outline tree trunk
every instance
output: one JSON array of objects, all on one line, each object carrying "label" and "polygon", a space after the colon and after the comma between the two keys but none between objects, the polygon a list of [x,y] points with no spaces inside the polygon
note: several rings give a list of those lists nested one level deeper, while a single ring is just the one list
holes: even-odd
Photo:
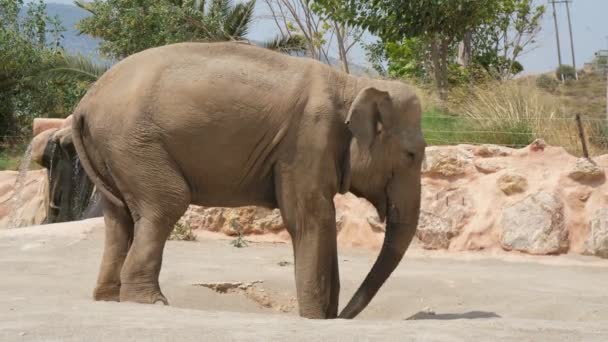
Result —
[{"label": "tree trunk", "polygon": [[336,22],[334,22],[334,27],[336,34],[337,43],[340,61],[341,61],[342,70],[349,75],[349,68],[346,49],[345,48],[345,35],[346,31],[344,25],[345,24],[339,24]]},{"label": "tree trunk", "polygon": [[441,100],[444,100],[444,88],[442,71],[441,50],[440,43],[437,39],[433,39],[431,43],[431,58],[432,60],[436,86]]},{"label": "tree trunk", "polygon": [[468,30],[465,34],[463,41],[459,42],[458,63],[466,68],[470,65],[472,57],[472,31]]}]

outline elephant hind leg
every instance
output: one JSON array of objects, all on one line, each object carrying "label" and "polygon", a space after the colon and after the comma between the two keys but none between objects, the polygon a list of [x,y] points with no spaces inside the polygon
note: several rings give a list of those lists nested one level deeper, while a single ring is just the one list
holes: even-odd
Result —
[{"label": "elephant hind leg", "polygon": [[[190,202],[190,189],[178,170],[170,164],[159,161],[167,159],[157,158],[154,170],[143,170],[136,168],[131,169],[130,175],[141,181],[132,183],[133,205],[136,219],[133,242],[130,248],[120,275],[121,282],[120,295],[120,302],[125,301],[152,304],[159,302],[167,304],[169,303],[160,290],[159,279],[165,243],[176,223],[185,212]],[[155,154],[149,153],[145,156],[152,159]]]},{"label": "elephant hind leg", "polygon": [[119,296],[121,283],[120,278],[120,273],[129,249],[133,236],[133,221],[130,214],[124,207],[118,207],[108,201],[104,200],[103,206],[105,225],[105,241],[104,250],[96,287],[93,296],[95,300],[115,301],[119,301]]}]

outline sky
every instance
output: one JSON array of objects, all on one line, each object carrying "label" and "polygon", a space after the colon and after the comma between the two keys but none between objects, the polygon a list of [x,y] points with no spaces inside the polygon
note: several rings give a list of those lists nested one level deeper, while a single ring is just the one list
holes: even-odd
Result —
[{"label": "sky", "polygon": [[[575,50],[575,57],[578,69],[582,67],[583,63],[591,61],[595,52],[600,49],[608,49],[608,0],[573,0],[570,8]],[[554,70],[558,64],[555,30],[551,6],[547,4],[549,0],[538,0],[538,4],[545,3],[548,7],[542,23],[542,29],[537,39],[536,48],[520,58],[520,62],[524,65],[526,74],[544,72]],[[263,1],[257,0],[255,14],[258,19],[249,35],[251,40],[267,40],[274,37],[278,31],[271,20],[259,18],[268,13]],[[558,25],[562,54],[563,64],[572,64],[568,25],[565,4],[557,4]],[[354,63],[365,65],[366,61],[363,49],[359,48],[354,50],[350,56]],[[67,4],[72,4],[73,0],[47,0],[51,2]],[[365,40],[369,42],[374,38],[368,35]]]}]

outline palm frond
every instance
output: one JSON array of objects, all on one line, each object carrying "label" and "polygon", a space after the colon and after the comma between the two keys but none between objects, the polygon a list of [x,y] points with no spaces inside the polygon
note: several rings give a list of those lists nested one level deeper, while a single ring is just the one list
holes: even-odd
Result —
[{"label": "palm frond", "polygon": [[232,7],[232,0],[211,0],[207,14],[211,18],[217,20],[221,20],[229,15]]},{"label": "palm frond", "polygon": [[247,35],[253,18],[253,12],[255,5],[255,0],[250,0],[252,1],[237,4],[228,11],[224,18],[223,28],[226,35],[234,39],[242,38]]},{"label": "palm frond", "polygon": [[304,37],[300,35],[283,36],[279,35],[273,39],[269,41],[262,43],[263,47],[268,49],[287,53],[294,52],[305,52],[307,49],[306,41]]},{"label": "palm frond", "polygon": [[80,54],[72,55],[62,52],[57,55],[52,62],[48,64],[45,68],[35,75],[35,78],[39,80],[66,82],[81,81],[92,83],[94,82],[109,69],[108,65],[97,64],[90,59]]},{"label": "palm frond", "polygon": [[94,7],[92,3],[86,2],[83,0],[75,0],[74,3],[74,5],[80,8],[93,14],[95,14],[94,9]]}]

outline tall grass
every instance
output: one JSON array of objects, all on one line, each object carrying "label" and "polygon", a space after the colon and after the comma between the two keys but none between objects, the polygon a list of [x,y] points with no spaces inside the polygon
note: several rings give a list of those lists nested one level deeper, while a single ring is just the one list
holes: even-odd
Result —
[{"label": "tall grass", "polygon": [[[563,102],[560,98],[538,88],[534,82],[512,82],[498,82],[452,90],[449,103],[443,108],[437,105],[437,101],[432,99],[428,92],[420,91],[424,107],[424,112],[422,125],[426,141],[432,145],[459,144],[496,144],[518,148],[526,146],[538,138],[544,139],[549,145],[562,146],[575,155],[581,155],[581,145],[573,113],[565,113]],[[587,119],[585,123],[585,131],[588,136],[592,153],[606,153],[608,149],[608,125],[599,124],[597,119]]]}]

